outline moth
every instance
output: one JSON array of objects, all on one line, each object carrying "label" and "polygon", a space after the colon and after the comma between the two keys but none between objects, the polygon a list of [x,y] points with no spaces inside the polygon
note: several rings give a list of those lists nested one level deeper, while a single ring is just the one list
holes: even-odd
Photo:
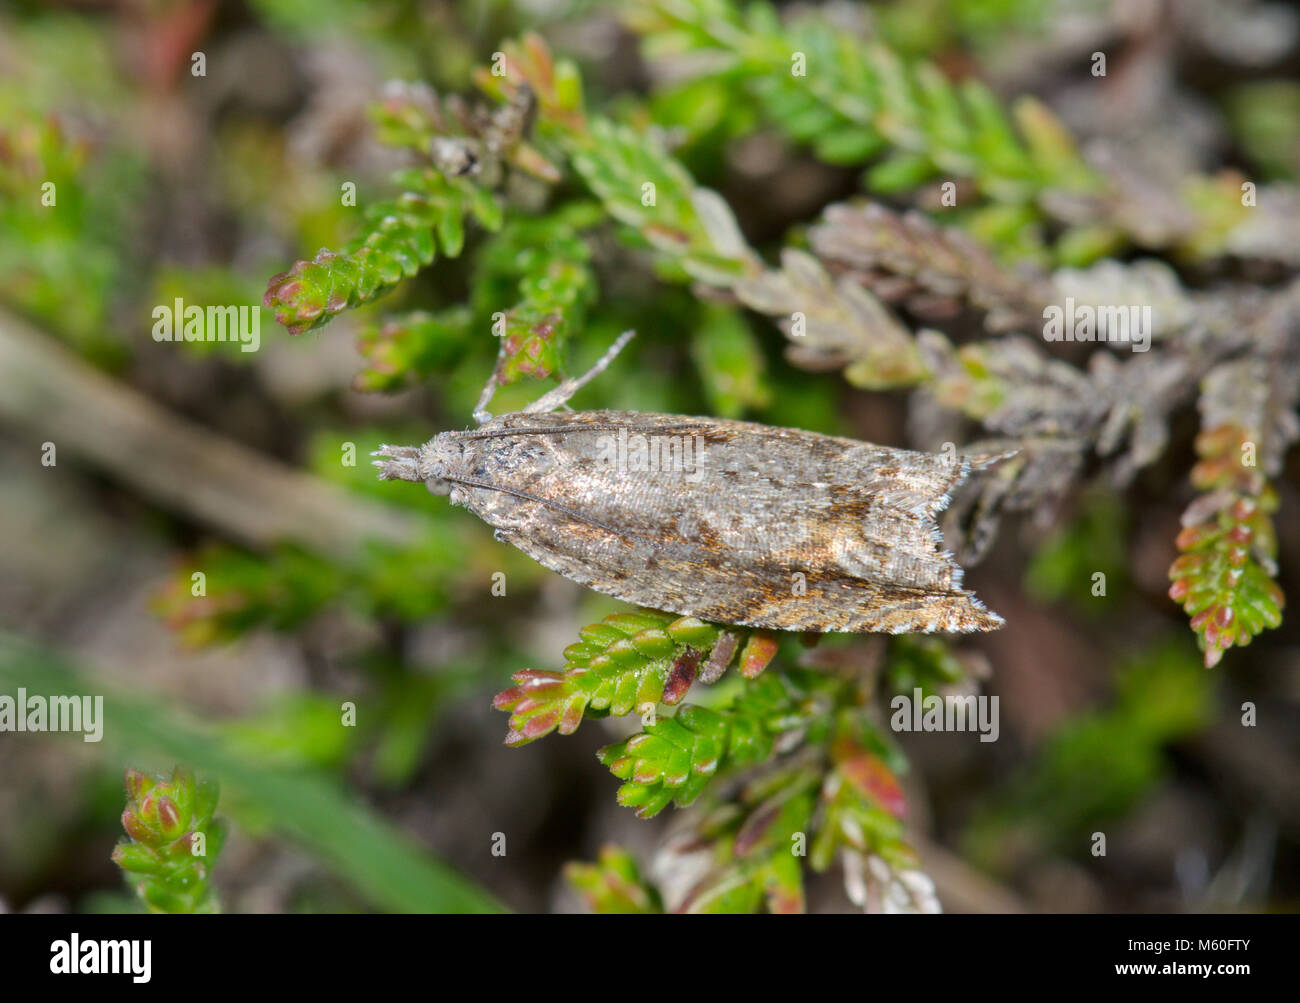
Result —
[{"label": "moth", "polygon": [[960,457],[890,448],[844,438],[741,421],[626,411],[561,411],[575,392],[607,366],[633,333],[626,332],[590,371],[553,389],[520,412],[492,417],[481,399],[474,430],[442,432],[420,447],[384,445],[374,453],[380,478],[421,482],[494,527],[495,536],[572,581],[628,602],[723,624],[811,632],[967,632],[997,629],[1004,621],[962,586],[963,571],[944,547],[936,517],[968,474],[1002,457]]}]

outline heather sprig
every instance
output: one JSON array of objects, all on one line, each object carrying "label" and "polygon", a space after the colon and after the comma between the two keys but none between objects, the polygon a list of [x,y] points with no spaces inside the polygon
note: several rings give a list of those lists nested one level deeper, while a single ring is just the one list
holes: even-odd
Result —
[{"label": "heather sprig", "polygon": [[[846,892],[855,903],[872,910],[938,910],[931,881],[918,870],[917,856],[902,834],[903,797],[897,775],[903,764],[899,754],[877,735],[852,698],[853,687],[796,673],[768,674],[749,686],[725,714],[714,714],[707,723],[715,733],[710,752],[725,744],[727,728],[745,720],[765,735],[756,746],[754,730],[742,737],[725,767],[751,768],[713,797],[660,851],[655,870],[659,887],[643,880],[627,852],[606,850],[599,865],[577,865],[592,911],[626,911],[627,898],[613,892],[635,892],[634,903],[656,894],[666,908],[679,913],[798,913],[806,910],[804,863],[818,873],[843,860]],[[631,768],[647,771],[625,784],[619,799],[648,818],[672,801],[682,805],[700,795],[707,778],[686,780],[672,797],[660,775],[661,762],[646,758]],[[670,758],[687,759],[683,732],[671,739],[662,723],[601,753],[621,768],[638,754],[628,748],[639,741],[647,754],[654,740],[662,743]],[[815,713],[807,702],[782,698],[795,695],[791,680],[810,682],[820,696]],[[778,751],[767,743],[773,735],[785,735]],[[679,886],[679,874],[691,876],[689,886]],[[695,722],[697,738],[708,729]]]},{"label": "heather sprig", "polygon": [[270,278],[263,302],[292,334],[300,334],[324,325],[341,312],[371,301],[392,289],[400,281],[432,263],[439,248],[446,257],[458,256],[464,244],[464,218],[472,216],[489,231],[500,227],[503,213],[493,194],[462,178],[447,178],[428,166],[404,171],[398,176],[406,189],[398,198],[372,206],[366,212],[367,230],[338,252],[322,249],[311,261],[298,261],[290,270]]},{"label": "heather sprig", "polygon": [[1170,566],[1170,597],[1182,605],[1201,644],[1206,667],[1214,667],[1231,646],[1248,644],[1263,630],[1280,626],[1285,598],[1275,579],[1277,543],[1272,517],[1278,506],[1278,496],[1261,471],[1242,462],[1254,448],[1251,435],[1239,428],[1227,426],[1205,431],[1197,439],[1198,462],[1191,475],[1193,484],[1202,493],[1183,516],[1184,525],[1176,540],[1181,556]]},{"label": "heather sprig", "polygon": [[774,914],[800,914],[807,908],[801,852],[817,811],[819,775],[815,767],[793,764],[756,776],[699,820],[689,838],[669,847],[669,852],[707,855],[711,864],[675,908],[677,912],[701,914],[751,913],[762,907]]},{"label": "heather sprig", "polygon": [[822,678],[799,672],[767,674],[748,682],[731,704],[715,709],[686,704],[672,717],[665,716],[647,724],[641,733],[600,750],[599,757],[615,777],[625,781],[618,791],[618,803],[634,809],[640,818],[653,817],[671,802],[683,807],[695,801],[718,771],[754,765],[770,758],[780,737],[825,727],[832,700],[828,691],[833,686]]},{"label": "heather sprig", "polygon": [[643,879],[635,858],[625,850],[615,845],[607,845],[601,848],[596,862],[589,864],[571,862],[565,868],[564,874],[569,883],[584,899],[592,912],[600,914],[647,914],[663,912],[657,889]]},{"label": "heather sprig", "polygon": [[149,912],[179,914],[219,912],[217,896],[211,882],[212,868],[224,842],[225,825],[212,817],[218,801],[218,786],[213,779],[196,780],[193,773],[178,766],[169,779],[128,768],[124,777],[128,801],[121,822],[129,838],[119,843],[112,856]]},{"label": "heather sprig", "polygon": [[[501,228],[504,211],[493,189],[501,183],[501,163],[514,162],[522,142],[521,109],[508,105],[485,120],[473,116],[458,98],[443,102],[427,86],[397,84],[374,111],[377,137],[402,151],[416,163],[393,174],[401,195],[365,209],[366,229],[337,252],[326,249],[269,280],[263,302],[293,335],[323,326],[340,313],[378,298],[431,262],[439,251],[446,257],[457,257],[464,247],[466,219],[472,217],[489,232]],[[547,177],[552,176],[531,153],[522,160]]]},{"label": "heather sprig", "polygon": [[[495,696],[494,707],[511,713],[507,745],[524,745],[557,730],[563,735],[575,731],[586,713],[621,715],[679,703],[697,677],[715,681],[731,662],[738,646],[738,634],[693,618],[646,610],[611,615],[580,630],[580,640],[564,650],[566,663],[560,671],[525,669],[513,675],[514,686]],[[775,651],[759,632],[753,632],[740,654],[741,670],[755,675]]]},{"label": "heather sprig", "polygon": [[1043,105],[1025,98],[1015,109],[1013,125],[989,90],[972,79],[956,85],[926,62],[908,63],[880,42],[858,37],[820,14],[807,14],[783,23],[772,5],[754,1],[743,6],[721,0],[658,0],[632,15],[633,26],[652,37],[654,55],[689,52],[726,56],[730,61],[709,71],[744,81],[776,125],[832,163],[855,164],[884,153],[889,156],[868,173],[869,184],[883,192],[913,187],[938,175],[974,179],[984,194],[1000,201],[1019,203],[1033,200],[1052,188],[1081,192],[1098,188],[1100,179],[1083,163],[1067,133]]},{"label": "heather sprig", "polygon": [[527,376],[545,378],[559,371],[571,333],[581,328],[598,290],[589,247],[581,231],[599,218],[590,204],[570,203],[551,213],[511,217],[500,230],[484,240],[475,257],[468,303],[433,311],[420,310],[385,318],[364,328],[358,343],[367,364],[355,381],[362,390],[390,390],[446,372],[472,348],[476,338],[491,333],[499,342],[496,384],[507,385]]},{"label": "heather sprig", "polygon": [[657,264],[666,277],[701,281],[710,285],[727,286],[739,276],[756,274],[761,264],[744,240],[729,208],[717,194],[699,187],[684,166],[669,154],[660,139],[646,132],[585,111],[579,72],[569,60],[555,60],[543,40],[531,33],[518,42],[503,42],[504,72],[498,76],[481,67],[475,80],[486,94],[508,104],[524,87],[538,96],[538,135],[554,145],[611,217],[623,225],[623,234],[657,252]]},{"label": "heather sprig", "polygon": [[[1171,247],[1200,258],[1221,255],[1231,246],[1234,232],[1251,222],[1240,201],[1239,177],[1190,174],[1165,191],[1143,179],[1131,179],[1101,170],[1082,155],[1072,135],[1046,103],[1025,95],[1013,101],[1009,113],[990,89],[972,75],[958,79],[929,62],[901,54],[884,39],[849,27],[821,11],[802,11],[784,20],[773,5],[762,0],[657,0],[630,8],[629,23],[644,36],[651,61],[679,60],[723,91],[726,101],[750,100],[784,134],[832,164],[869,164],[862,181],[874,194],[898,194],[943,181],[963,188],[956,222],[994,245],[1005,258],[1047,260],[1044,247],[1048,223],[1061,231],[1052,243],[1056,260],[1080,265],[1129,245]],[[1163,222],[1152,228],[1147,200],[1155,190]]]}]

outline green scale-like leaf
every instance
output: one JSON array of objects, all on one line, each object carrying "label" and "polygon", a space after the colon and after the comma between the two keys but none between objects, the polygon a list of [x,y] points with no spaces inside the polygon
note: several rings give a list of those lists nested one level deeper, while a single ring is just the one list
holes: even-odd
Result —
[{"label": "green scale-like leaf", "polygon": [[721,767],[744,767],[767,760],[773,753],[777,736],[810,723],[828,709],[819,702],[818,695],[839,684],[809,673],[769,674],[748,682],[730,706],[716,710],[687,704],[674,716],[650,722],[643,732],[600,750],[599,758],[623,784],[617,795],[620,804],[634,808],[640,817],[652,817],[672,802],[684,807],[694,801]]},{"label": "green scale-like leaf", "polygon": [[511,712],[507,745],[524,745],[558,729],[561,734],[572,734],[588,711],[621,715],[659,703],[674,704],[681,700],[694,676],[695,668],[721,638],[721,628],[696,619],[649,611],[612,615],[579,631],[581,640],[565,649],[566,664],[560,672],[527,669],[512,676],[515,686],[497,695],[493,706]]},{"label": "green scale-like leaf", "polygon": [[371,207],[366,213],[369,229],[338,252],[323,249],[310,261],[301,261],[269,281],[263,304],[275,311],[276,319],[294,335],[321,327],[341,312],[377,299],[402,280],[433,262],[439,245],[446,256],[458,256],[464,244],[464,216],[473,215],[488,231],[500,228],[503,211],[493,195],[462,179],[446,179],[432,168],[400,173],[399,178],[410,188],[395,200]]}]

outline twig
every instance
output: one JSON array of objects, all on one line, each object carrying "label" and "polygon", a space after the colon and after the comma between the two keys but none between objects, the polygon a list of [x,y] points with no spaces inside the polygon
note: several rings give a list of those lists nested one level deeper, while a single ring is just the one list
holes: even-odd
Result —
[{"label": "twig", "polygon": [[297,541],[319,552],[348,558],[368,539],[398,544],[415,534],[414,521],[402,511],[355,499],[329,484],[249,450],[158,406],[147,398],[98,371],[29,324],[0,311],[0,421],[19,426],[57,448],[103,470],[156,503],[187,516],[243,544],[260,548],[285,540]]}]

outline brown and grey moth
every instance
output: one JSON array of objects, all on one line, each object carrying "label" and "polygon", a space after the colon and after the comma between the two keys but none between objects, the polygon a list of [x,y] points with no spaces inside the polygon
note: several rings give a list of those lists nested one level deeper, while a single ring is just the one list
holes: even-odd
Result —
[{"label": "brown and grey moth", "polygon": [[576,390],[604,368],[631,335],[629,331],[588,373],[551,391],[520,412],[491,417],[480,406],[476,430],[442,432],[421,447],[384,446],[375,453],[381,478],[420,481],[495,527],[496,538],[513,545],[546,567],[597,591],[640,605],[737,626],[819,632],[965,632],[995,629],[1004,622],[962,586],[962,570],[944,548],[936,517],[966,475],[998,457],[960,457],[883,447],[844,438],[741,421],[626,411],[559,411]]}]

